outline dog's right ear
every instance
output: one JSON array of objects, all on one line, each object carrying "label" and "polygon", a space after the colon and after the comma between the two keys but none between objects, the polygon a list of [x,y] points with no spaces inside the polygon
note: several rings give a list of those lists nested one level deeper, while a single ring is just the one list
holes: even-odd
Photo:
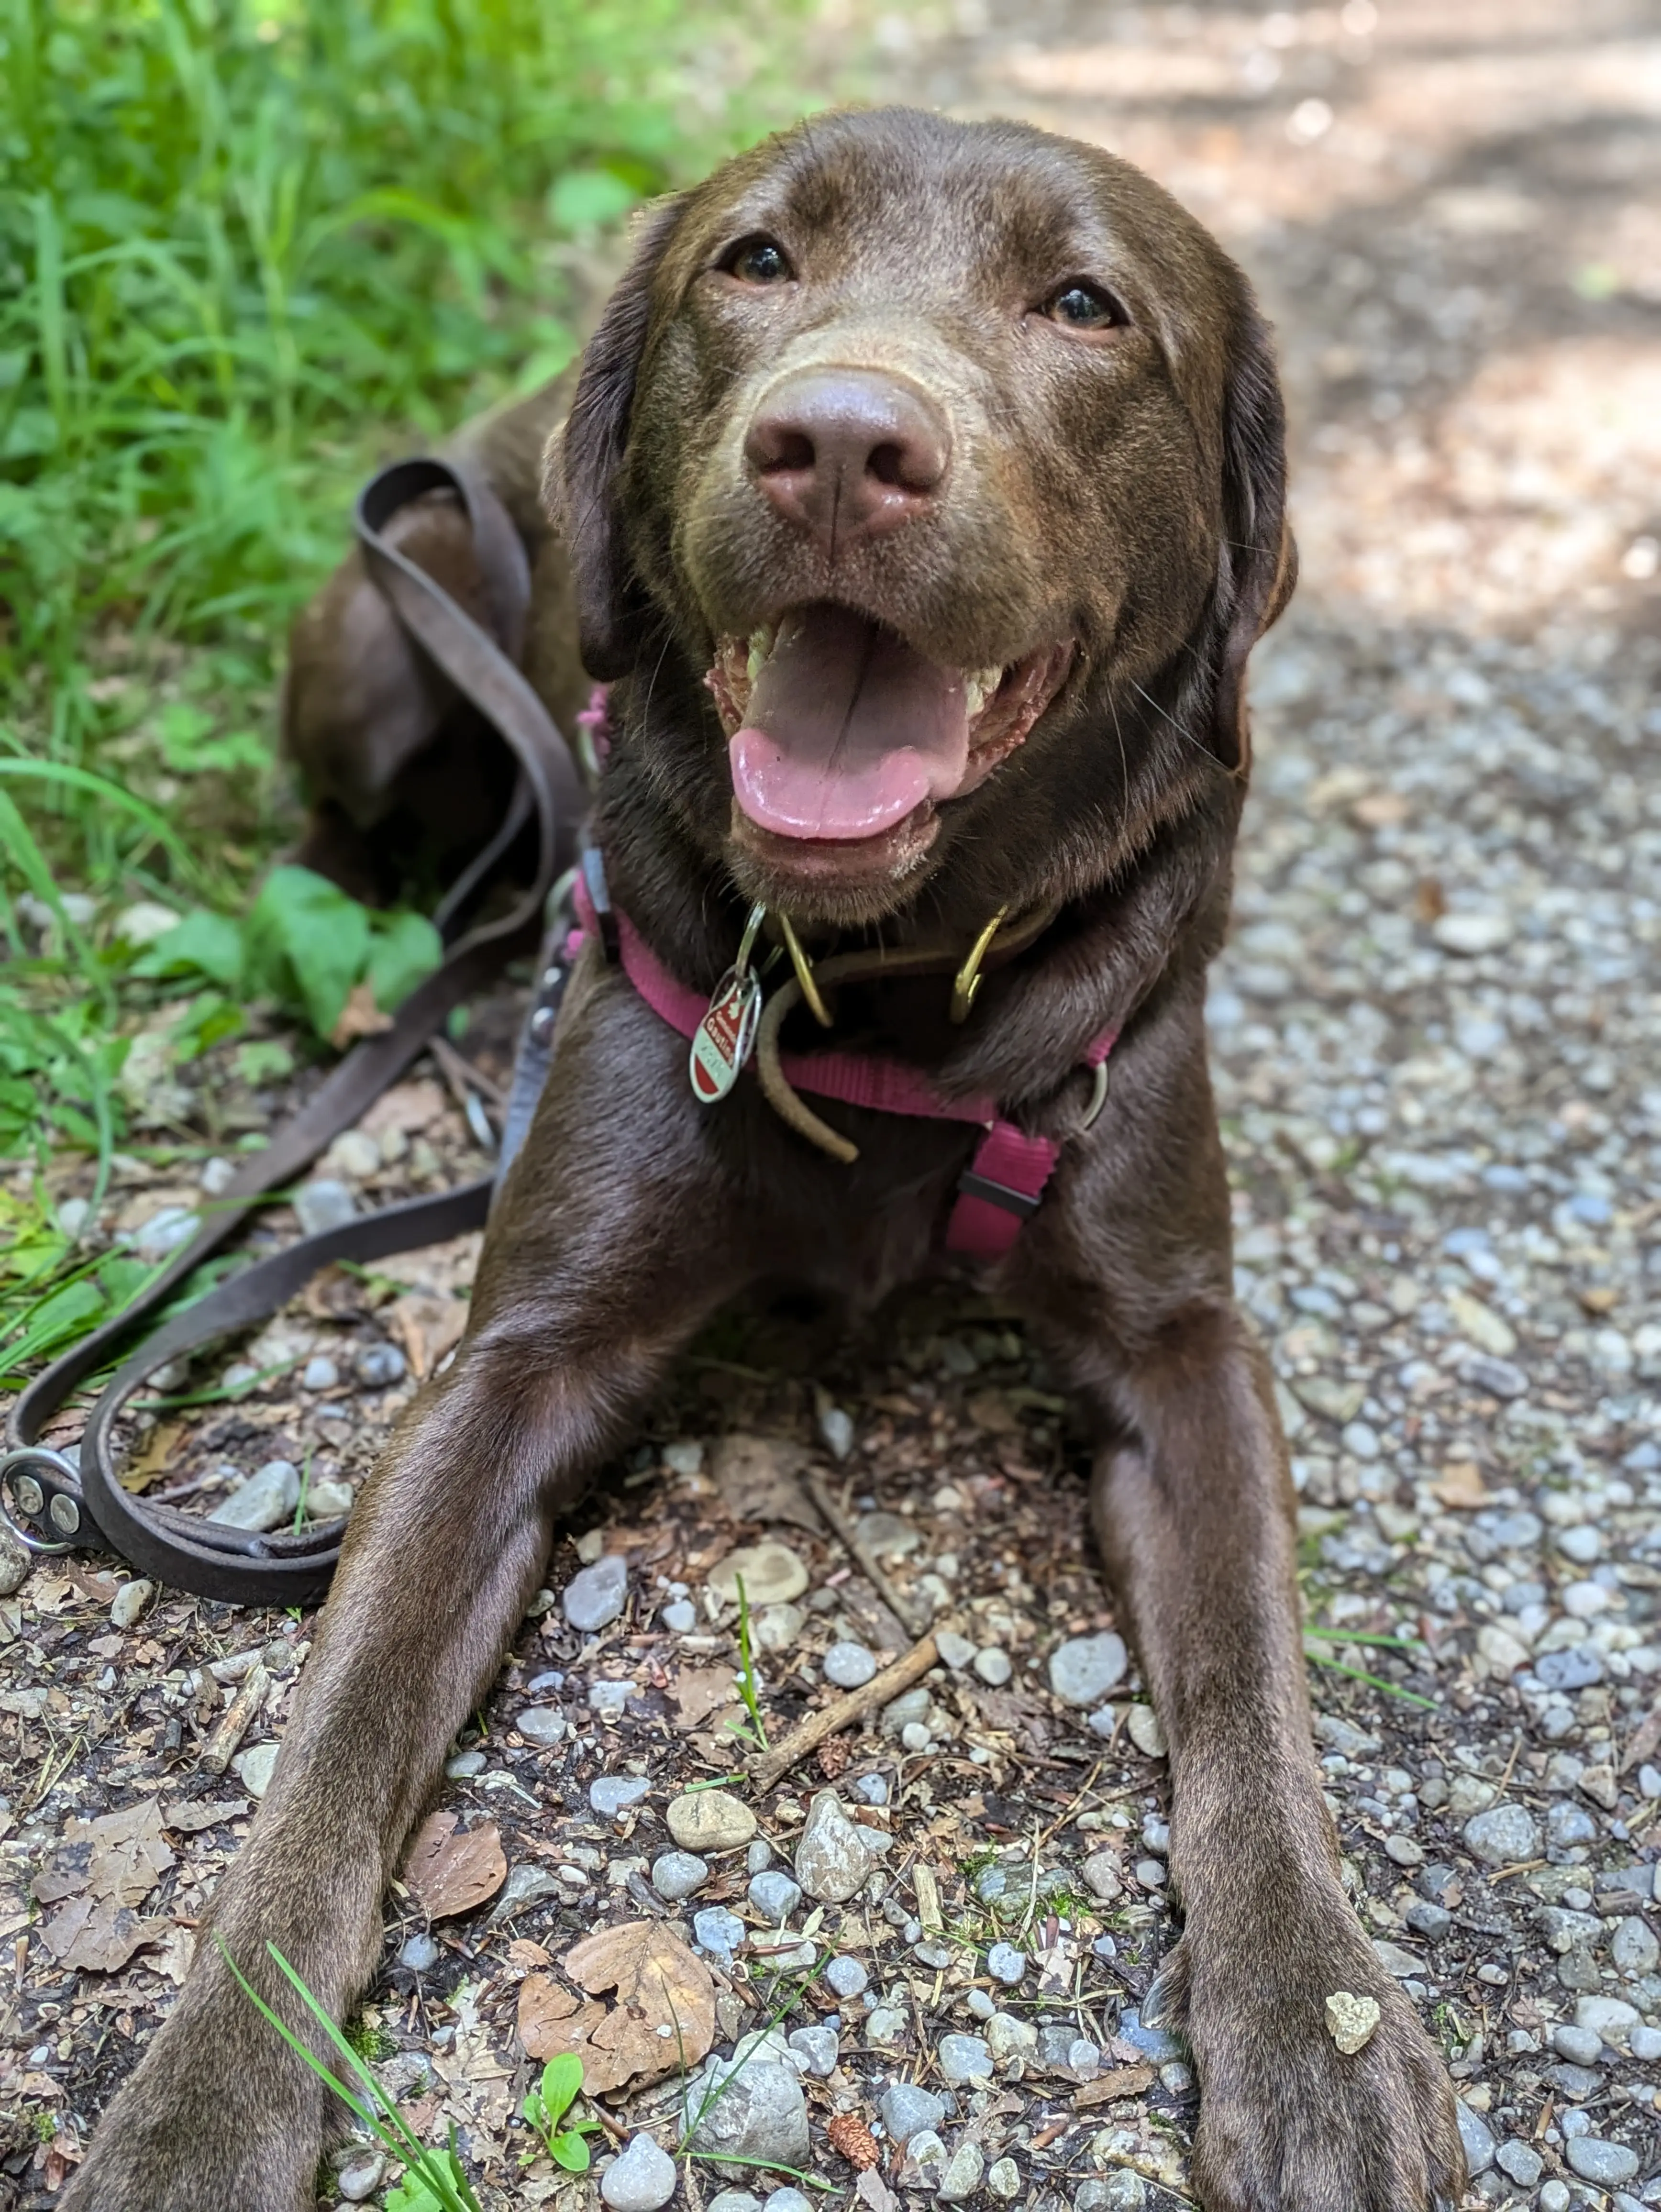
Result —
[{"label": "dog's right ear", "polygon": [[630,634],[643,610],[628,565],[617,481],[627,441],[637,377],[650,325],[654,281],[686,204],[684,194],[660,202],[651,210],[638,232],[633,258],[611,298],[600,323],[585,349],[569,418],[551,440],[544,459],[544,503],[568,546],[575,577],[581,654],[588,675],[600,682],[626,674],[633,659]]}]

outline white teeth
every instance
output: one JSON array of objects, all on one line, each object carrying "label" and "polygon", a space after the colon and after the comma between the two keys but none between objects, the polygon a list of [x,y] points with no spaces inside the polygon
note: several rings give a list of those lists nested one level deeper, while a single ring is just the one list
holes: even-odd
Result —
[{"label": "white teeth", "polygon": [[747,679],[752,684],[756,681],[771,651],[776,634],[774,625],[764,624],[753,632],[749,640],[746,668]]},{"label": "white teeth", "polygon": [[972,719],[981,712],[987,700],[1001,684],[1003,672],[1000,666],[967,674],[964,680],[965,697],[969,715]]}]

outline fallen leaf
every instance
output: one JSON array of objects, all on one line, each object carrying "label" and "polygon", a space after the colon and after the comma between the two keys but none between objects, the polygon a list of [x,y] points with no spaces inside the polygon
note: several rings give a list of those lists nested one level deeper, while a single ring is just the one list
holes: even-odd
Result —
[{"label": "fallen leaf", "polygon": [[857,2201],[871,2212],[897,2212],[900,2201],[887,2186],[874,2166],[861,2172],[855,2192]]},{"label": "fallen leaf", "polygon": [[179,1443],[186,1433],[186,1425],[181,1422],[160,1422],[142,1450],[123,1470],[119,1480],[122,1490],[131,1494],[141,1492],[171,1467]]},{"label": "fallen leaf", "polygon": [[823,1526],[799,1479],[811,1456],[803,1447],[792,1442],[739,1433],[721,1437],[713,1449],[712,1473],[718,1492],[737,1520],[788,1522],[818,1534]]},{"label": "fallen leaf", "polygon": [[492,1896],[506,1878],[507,1863],[496,1823],[487,1823],[471,1830],[459,1830],[456,1814],[440,1811],[429,1816],[413,1838],[403,1867],[402,1880],[431,1919],[452,1917],[472,1910]]},{"label": "fallen leaf", "polygon": [[1433,1496],[1450,1509],[1477,1510],[1492,1502],[1477,1463],[1469,1461],[1457,1461],[1445,1463],[1439,1479],[1431,1486]]},{"label": "fallen leaf", "polygon": [[197,1833],[248,1814],[249,1800],[241,1797],[227,1800],[200,1800],[179,1802],[164,1810],[163,1826],[179,1833]]},{"label": "fallen leaf", "polygon": [[1119,2067],[1080,2086],[1074,2100],[1075,2108],[1086,2109],[1123,2099],[1142,2095],[1150,2088],[1155,2077],[1153,2069],[1145,2066]]},{"label": "fallen leaf", "polygon": [[371,987],[366,980],[353,986],[329,1038],[337,1049],[341,1049],[359,1038],[382,1034],[392,1028],[392,1018],[377,1006]]},{"label": "fallen leaf", "polygon": [[708,1969],[672,1929],[655,1921],[636,1921],[600,1930],[578,1942],[563,1959],[563,1970],[592,1999],[608,1989],[616,1990],[616,2004],[581,2003],[547,1977],[532,1975],[520,1988],[519,2029],[528,2054],[541,2060],[570,2051],[582,2058],[584,2091],[599,2094],[634,2081],[648,2081],[700,2062],[715,2042],[715,1988]]},{"label": "fallen leaf", "polygon": [[545,1968],[552,1965],[551,1955],[543,1946],[529,1939],[517,1937],[508,1944],[507,1957],[510,1965],[523,1968]]},{"label": "fallen leaf", "polygon": [[419,1291],[407,1291],[397,1297],[385,1311],[386,1323],[404,1350],[417,1379],[424,1379],[459,1340],[465,1329],[469,1309],[466,1302],[458,1297],[434,1296]]},{"label": "fallen leaf", "polygon": [[734,1671],[731,1664],[702,1668],[683,1668],[670,1686],[670,1692],[679,1710],[679,1726],[689,1729],[697,1727],[711,1715],[735,1699]]},{"label": "fallen leaf", "polygon": [[161,1876],[174,1863],[173,1854],[163,1838],[161,1817],[156,1800],[148,1799],[87,1823],[72,1815],[65,1824],[63,1842],[52,1863],[35,1881],[33,1892],[40,1903],[49,1903],[85,1892],[94,1900],[108,1900],[119,1906],[134,1907],[143,1903]]},{"label": "fallen leaf", "polygon": [[110,1897],[98,1900],[84,1895],[67,1904],[40,1925],[40,1938],[59,1966],[109,1972],[124,1966],[137,1949],[170,1933],[172,1924],[164,1917],[143,1917]]},{"label": "fallen leaf", "polygon": [[356,1125],[362,1133],[375,1137],[394,1131],[411,1135],[426,1128],[446,1111],[448,1096],[439,1083],[428,1078],[399,1084],[384,1091],[364,1113]]}]

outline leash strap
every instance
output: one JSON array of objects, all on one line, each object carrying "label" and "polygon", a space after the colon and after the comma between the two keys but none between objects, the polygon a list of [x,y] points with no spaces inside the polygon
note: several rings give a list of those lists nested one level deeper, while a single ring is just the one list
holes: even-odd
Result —
[{"label": "leash strap", "polygon": [[[550,884],[572,857],[587,794],[565,741],[513,659],[523,638],[531,584],[524,550],[505,507],[480,477],[451,462],[420,458],[392,465],[363,489],[354,523],[369,573],[411,638],[498,732],[516,761],[515,793],[502,827],[446,896],[436,918],[441,934],[454,940],[441,965],[403,1002],[388,1030],[358,1043],[264,1150],[249,1157],[198,1229],[133,1304],[54,1360],[12,1403],[0,1468],[0,1511],[32,1551],[112,1548],[155,1577],[204,1597],[237,1603],[304,1605],[323,1595],[338,1555],[342,1522],[289,1536],[240,1531],[139,1499],[121,1490],[112,1451],[114,1423],[127,1401],[156,1366],[274,1313],[320,1268],[343,1259],[368,1263],[479,1228],[489,1212],[490,1180],[380,1211],[298,1243],[234,1276],[163,1326],[118,1367],[89,1414],[76,1460],[40,1443],[46,1425],[85,1380],[102,1369],[275,1191],[287,1185],[409,1066],[450,1012],[535,939]],[[436,491],[455,497],[469,518],[499,643],[384,534],[401,508]],[[459,934],[466,908],[532,820],[538,842],[533,879],[505,912]]]}]

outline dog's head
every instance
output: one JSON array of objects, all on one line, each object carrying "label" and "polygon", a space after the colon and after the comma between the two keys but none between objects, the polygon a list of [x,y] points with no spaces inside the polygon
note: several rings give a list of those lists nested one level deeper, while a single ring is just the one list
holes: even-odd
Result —
[{"label": "dog's head", "polygon": [[725,167],[697,190],[654,210],[585,360],[569,422],[548,470],[576,568],[584,659],[596,677],[650,676],[660,713],[642,717],[653,778],[695,840],[750,896],[831,921],[867,921],[904,903],[951,859],[1005,836],[1019,793],[1039,793],[1037,812],[1128,805],[1151,755],[1187,746],[1176,781],[1244,774],[1244,659],[1290,591],[1281,397],[1265,332],[1244,278],[1203,229],[1156,185],[1105,153],[1013,125],[963,125],[899,110],[818,118]]}]

